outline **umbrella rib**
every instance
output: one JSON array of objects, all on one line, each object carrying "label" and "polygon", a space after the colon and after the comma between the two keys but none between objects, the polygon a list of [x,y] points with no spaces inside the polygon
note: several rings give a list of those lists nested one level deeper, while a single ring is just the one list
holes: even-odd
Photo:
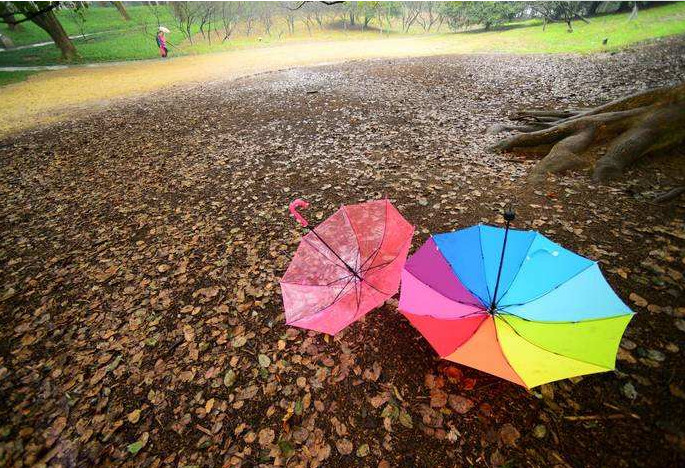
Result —
[{"label": "umbrella rib", "polygon": [[398,255],[391,260],[377,265],[371,266],[365,269],[361,268],[360,272],[365,273],[373,269],[380,268],[385,266],[391,263],[396,259]]},{"label": "umbrella rib", "polygon": [[516,370],[512,364],[509,360],[504,351],[504,349],[500,341],[498,336],[495,318],[493,316],[493,325],[495,329],[495,339],[499,347],[501,354],[511,369],[519,378],[526,386],[528,388],[530,388],[523,378]]},{"label": "umbrella rib", "polygon": [[[500,299],[503,299],[509,291],[513,285],[518,276],[524,262],[530,250],[535,239],[539,233],[535,232],[531,239],[531,241],[527,248],[524,256],[523,256],[515,275],[504,292],[500,297]],[[527,231],[529,232],[533,232],[535,231]]]},{"label": "umbrella rib", "polygon": [[[313,243],[308,239],[304,236],[303,241],[305,242],[313,248],[317,252],[329,262],[334,265],[340,268],[347,270],[346,266],[341,265],[336,261],[332,259],[326,255]],[[321,239],[316,232],[315,236],[320,239]],[[314,233],[313,228],[309,231]],[[329,246],[328,249],[332,251],[335,254]]]},{"label": "umbrella rib", "polygon": [[383,233],[380,241],[378,245],[374,251],[368,256],[366,260],[364,260],[360,266],[360,270],[370,259],[372,264],[381,248],[384,242],[387,229],[387,217],[388,205],[389,203],[387,199],[386,200],[385,218],[383,225]]},{"label": "umbrella rib", "polygon": [[[369,281],[364,277],[362,275],[362,280],[367,284],[377,291],[383,294],[390,295],[392,295],[388,293],[383,291],[376,287]],[[386,266],[382,264],[381,265],[377,265],[372,267],[369,267],[365,270],[362,270],[361,273],[365,273],[369,271],[372,268],[376,267],[384,266]],[[399,252],[393,259],[385,263],[388,264],[393,263],[399,256]],[[401,248],[400,251],[402,250]]]},{"label": "umbrella rib", "polygon": [[628,315],[633,316],[635,315],[635,312],[625,313],[610,316],[595,318],[586,319],[571,321],[550,321],[534,320],[523,317],[509,312],[504,310],[498,311],[498,315],[502,316],[510,316],[515,317],[524,321],[532,323],[538,323],[551,325],[558,324],[574,324],[592,322],[597,322],[607,320],[615,319],[619,317],[623,317]]},{"label": "umbrella rib", "polygon": [[[344,204],[341,208],[354,235],[355,240],[357,245],[357,254],[355,258],[355,263],[361,260],[361,247],[358,234],[355,229],[350,217]],[[357,271],[356,267],[354,271]]]},{"label": "umbrella rib", "polygon": [[[330,251],[342,262],[346,269],[356,277],[361,278],[356,270],[351,267],[320,235],[313,228],[309,228],[310,232],[314,234],[328,249]],[[334,262],[333,263],[334,265],[338,265]],[[329,260],[328,257],[324,257]],[[312,245],[311,243],[308,244]]]},{"label": "umbrella rib", "polygon": [[[459,345],[446,356],[445,357],[441,356],[439,357],[444,358],[445,358],[455,352],[473,338],[473,337],[480,329],[487,320],[487,317],[489,317],[489,314],[483,314],[487,316],[486,317],[486,318],[480,322],[476,328],[470,336]],[[459,317],[462,318],[467,317],[465,316],[463,317]]]},{"label": "umbrella rib", "polygon": [[[477,294],[468,287],[462,280],[457,272],[452,265],[447,259],[440,249],[439,244],[433,240],[438,251],[448,265],[454,276],[458,279],[460,284],[475,298],[479,301],[478,306],[482,306],[486,310],[488,307]],[[430,236],[432,240],[435,236]],[[475,304],[468,304],[471,305],[477,305]],[[434,288],[430,288],[436,290]],[[405,267],[406,272],[407,271]]]},{"label": "umbrella rib", "polygon": [[421,315],[422,314],[417,314],[410,312],[406,313],[423,317],[429,317],[438,320],[460,320],[464,318],[467,318],[479,315],[486,317],[490,317],[491,315],[487,313],[487,310],[478,310],[461,316],[452,318],[441,317],[437,317],[433,315],[429,314]]},{"label": "umbrella rib", "polygon": [[360,265],[360,268],[363,268],[369,260],[372,260],[371,264],[375,259],[377,255],[380,250],[384,239],[382,239],[381,242],[377,248],[371,253],[369,255],[365,261]]},{"label": "umbrella rib", "polygon": [[378,292],[385,295],[390,296],[391,296],[391,294],[384,291],[383,291],[374,285],[369,281],[365,278],[362,278],[363,282]]},{"label": "umbrella rib", "polygon": [[485,259],[483,251],[481,225],[479,225],[478,228],[478,236],[482,262],[483,268],[483,274],[485,279],[485,283],[486,289],[488,293],[489,305],[492,305],[493,301],[489,287],[485,270]]},{"label": "umbrella rib", "polygon": [[[604,368],[602,369],[612,370],[612,368],[609,368],[603,365],[568,356],[562,354],[548,349],[528,339],[522,335],[516,330],[514,326],[507,322],[505,318],[501,317],[505,324],[513,330],[515,334],[525,341],[538,348],[546,352],[568,359],[576,361],[581,363],[588,364],[599,367]],[[502,349],[504,355],[504,349],[500,346]]]},{"label": "umbrella rib", "polygon": [[285,281],[281,280],[280,283],[283,284],[287,284],[299,286],[303,286],[324,287],[329,287],[334,284],[340,281],[342,281],[349,278],[350,277],[355,276],[351,274],[344,276],[325,284],[321,284],[301,283],[296,283],[288,281]]},{"label": "umbrella rib", "polygon": [[[570,281],[590,268],[595,265],[598,265],[598,262],[592,262],[592,263],[578,272],[552,288],[548,291],[536,297],[526,301],[527,302],[519,303],[509,304],[501,306],[500,310],[508,307],[525,305],[531,302],[536,301],[549,294],[553,292],[560,287]],[[518,316],[517,314],[511,313],[509,314],[512,315]]]},{"label": "umbrella rib", "polygon": [[309,316],[311,316],[316,315],[324,311],[336,303],[349,283],[354,277],[355,276],[351,276],[335,297],[330,303],[318,310]]},{"label": "umbrella rib", "polygon": [[[415,278],[423,284],[427,286],[437,293],[444,297],[445,297],[451,301],[461,304],[468,305],[476,307],[482,307],[482,310],[487,311],[487,307],[483,304],[479,303],[475,304],[471,302],[466,302],[446,296],[442,293],[429,284],[423,282],[420,278],[410,271],[405,268],[404,270]],[[473,297],[477,297],[476,295],[471,292],[472,291],[465,286],[464,287]],[[453,269],[452,272],[456,276],[457,274]],[[459,279],[459,276],[456,277]],[[461,283],[461,279],[459,282]],[[462,282],[462,286],[464,285]]]}]

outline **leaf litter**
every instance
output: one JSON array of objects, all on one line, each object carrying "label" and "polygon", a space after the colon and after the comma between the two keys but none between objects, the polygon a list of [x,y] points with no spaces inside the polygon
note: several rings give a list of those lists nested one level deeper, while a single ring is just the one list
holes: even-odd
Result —
[{"label": "leaf litter", "polygon": [[[683,203],[654,207],[644,201],[682,181],[683,171],[671,157],[637,167],[609,186],[593,186],[585,174],[570,174],[533,188],[524,183],[532,162],[490,153],[494,140],[483,131],[517,109],[595,105],[643,88],[670,84],[685,77],[684,41],[676,37],[617,53],[586,56],[468,56],[381,60],[282,71],[229,82],[201,83],[113,104],[83,120],[65,121],[0,141],[0,190],[2,194],[0,388],[0,459],[9,466],[33,465],[200,466],[512,466],[675,466],[683,462],[683,365],[679,355],[685,330]],[[417,227],[416,247],[431,233],[500,220],[502,205],[516,196],[517,228],[540,230],[556,241],[600,262],[615,290],[639,312],[622,343],[615,372],[562,381],[530,392],[490,375],[442,361],[398,313],[394,299],[334,338],[285,326],[278,283],[302,235],[285,211],[290,200],[300,196],[314,205],[310,217],[321,221],[340,205],[387,195]]]}]

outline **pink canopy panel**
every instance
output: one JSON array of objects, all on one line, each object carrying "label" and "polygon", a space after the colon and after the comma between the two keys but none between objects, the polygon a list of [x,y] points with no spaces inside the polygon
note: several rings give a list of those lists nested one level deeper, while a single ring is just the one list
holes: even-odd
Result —
[{"label": "pink canopy panel", "polygon": [[[293,259],[281,281],[281,286],[286,318],[288,324],[333,335],[381,304],[398,292],[400,277],[412,239],[414,229],[388,200],[377,200],[354,205],[343,206],[329,218],[304,236]],[[299,222],[306,227],[308,223],[291,207]],[[300,201],[298,206],[306,206],[305,202]]]}]

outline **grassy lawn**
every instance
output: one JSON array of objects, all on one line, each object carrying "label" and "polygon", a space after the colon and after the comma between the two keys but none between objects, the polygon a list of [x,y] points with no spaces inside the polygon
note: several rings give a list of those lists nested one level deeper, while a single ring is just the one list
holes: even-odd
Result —
[{"label": "grassy lawn", "polygon": [[[685,33],[685,3],[676,3],[641,11],[636,20],[628,21],[628,14],[615,14],[592,18],[590,24],[574,21],[574,33],[567,32],[565,24],[549,24],[544,32],[540,21],[530,21],[510,24],[500,30],[459,32],[442,32],[420,36],[444,53],[495,52],[528,53],[584,53],[618,48],[647,39]],[[90,7],[87,11],[83,31],[94,36],[74,40],[84,63],[147,59],[159,57],[154,38],[157,21],[151,8],[144,6],[132,6],[127,8],[133,20],[124,22],[115,9]],[[171,56],[191,55],[269,46],[291,42],[355,40],[363,39],[376,40],[403,35],[396,31],[381,34],[378,30],[350,31],[339,29],[320,30],[315,27],[310,35],[304,24],[299,22],[294,36],[283,32],[286,26],[276,23],[270,36],[259,30],[248,37],[238,32],[225,42],[216,36],[210,44],[198,34],[191,45],[176,28],[168,8],[159,8],[160,22],[173,31],[167,35]],[[52,45],[44,47],[25,49],[0,53],[0,66],[18,66],[49,65],[61,63],[59,51]],[[26,22],[22,31],[9,33],[17,45],[22,45],[49,40],[48,36],[33,24]],[[70,12],[60,10],[59,14],[68,33],[74,35],[81,33],[78,23]],[[7,33],[6,26],[0,26],[0,31]],[[609,43],[603,47],[602,42],[606,37]],[[9,79],[3,77],[0,84]]]},{"label": "grassy lawn", "polygon": [[[553,53],[587,53],[605,50],[615,50],[634,43],[650,39],[685,33],[685,2],[651,8],[640,12],[637,19],[629,22],[627,14],[615,14],[595,17],[590,19],[590,25],[577,20],[573,24],[574,31],[569,33],[565,24],[557,23],[551,24],[543,31],[541,22],[535,21],[528,22],[529,27],[514,27],[500,31],[480,31],[459,34],[465,52]],[[605,38],[609,40],[606,46],[601,43]],[[442,41],[442,37],[438,36],[433,40]]]},{"label": "grassy lawn", "polygon": [[32,71],[4,72],[0,71],[0,86],[4,86],[10,84],[24,81],[30,76],[40,72]]},{"label": "grassy lawn", "polygon": [[[82,31],[72,14],[67,11],[59,11],[58,14],[69,36],[85,34],[96,34],[89,37],[73,39],[82,58],[78,62],[85,63],[155,58],[159,53],[155,42],[156,20],[151,9],[145,6],[132,6],[127,8],[132,20],[124,21],[116,9],[91,7],[85,11],[85,20]],[[26,66],[62,64],[59,50],[51,45],[41,47],[0,52],[0,66]],[[12,38],[17,46],[49,41],[50,37],[42,30],[30,22],[24,22],[20,32],[9,32],[6,25],[0,25],[0,31]],[[173,31],[167,35],[170,43],[174,44],[183,42],[183,34],[174,30],[172,18],[167,8],[159,8],[160,22]],[[144,24],[148,24],[146,32]]]}]

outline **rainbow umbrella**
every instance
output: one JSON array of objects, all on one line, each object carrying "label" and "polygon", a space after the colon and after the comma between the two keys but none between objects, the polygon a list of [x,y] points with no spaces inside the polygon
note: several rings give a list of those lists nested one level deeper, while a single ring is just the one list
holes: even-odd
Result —
[{"label": "rainbow umbrella", "polygon": [[613,291],[603,276],[597,263],[567,250],[537,232],[508,229],[514,212],[507,211],[505,229],[482,225],[433,236],[407,261],[403,271],[399,309],[415,328],[419,330],[442,358],[478,369],[530,388],[549,382],[575,376],[613,370],[617,348],[623,333],[633,313]]},{"label": "rainbow umbrella", "polygon": [[298,199],[290,204],[290,211],[299,223],[309,231],[303,238],[294,257],[280,283],[285,311],[286,323],[334,335],[348,325],[383,303],[397,292],[401,274],[411,242],[414,229],[388,200],[371,201],[359,204],[342,206],[336,213],[315,228],[310,228],[308,223],[296,209],[307,207],[309,203]]}]

